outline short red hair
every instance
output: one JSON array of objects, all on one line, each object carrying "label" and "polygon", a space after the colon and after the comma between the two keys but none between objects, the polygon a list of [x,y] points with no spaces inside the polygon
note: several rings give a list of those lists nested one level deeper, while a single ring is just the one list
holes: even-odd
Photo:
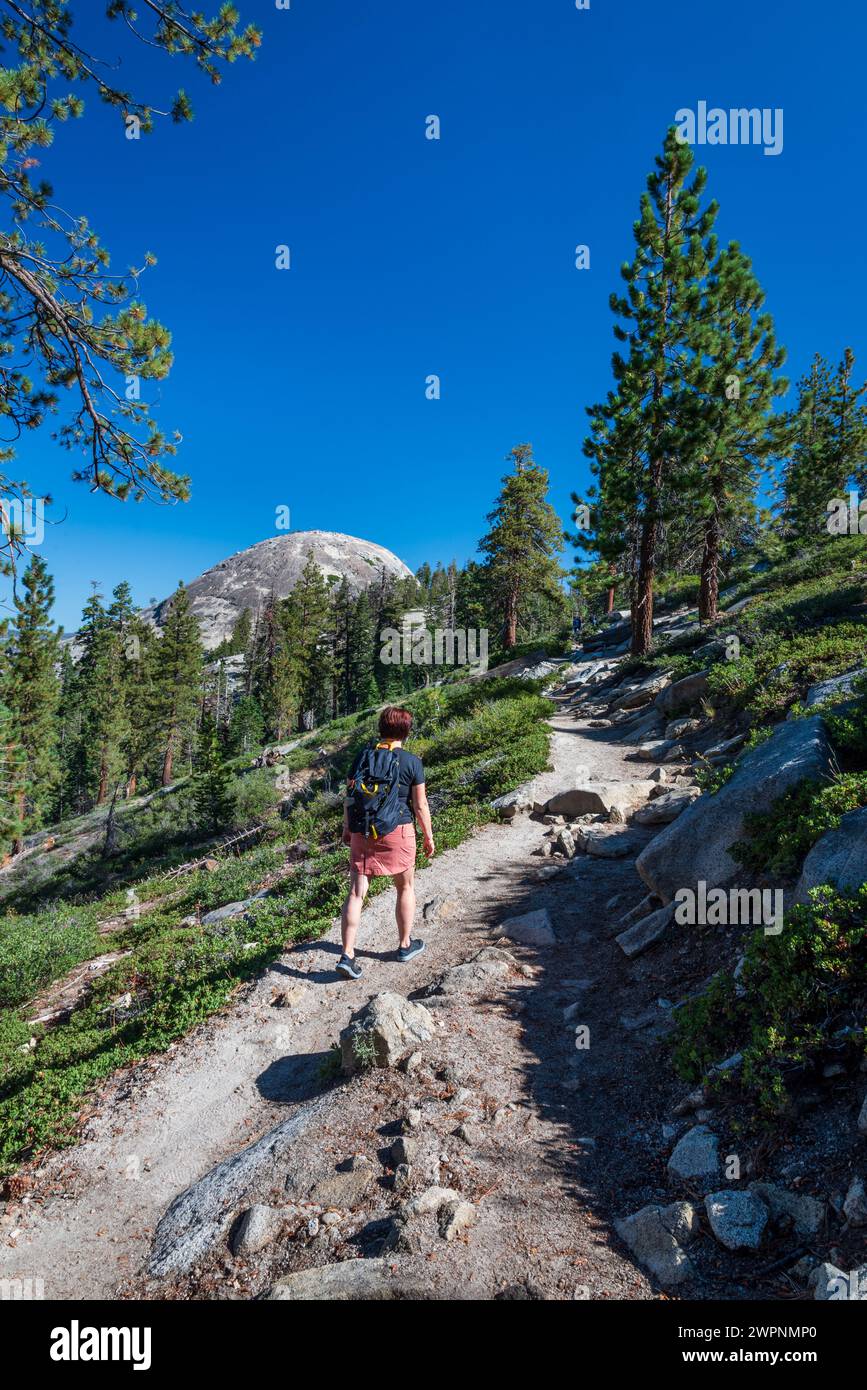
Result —
[{"label": "short red hair", "polygon": [[410,711],[404,708],[388,706],[379,715],[379,733],[383,738],[404,741],[412,728],[412,715]]}]

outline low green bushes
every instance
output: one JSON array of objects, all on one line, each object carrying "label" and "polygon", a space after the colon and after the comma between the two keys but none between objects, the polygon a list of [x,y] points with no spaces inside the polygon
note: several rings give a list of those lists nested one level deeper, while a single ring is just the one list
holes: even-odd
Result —
[{"label": "low green bushes", "polygon": [[678,1009],[673,1061],[681,1077],[692,1083],[702,1078],[710,1065],[739,1050],[744,1055],[741,1073],[717,1084],[737,1088],[755,1113],[775,1116],[788,1107],[796,1080],[811,1075],[827,1054],[848,1055],[854,1066],[864,1055],[867,1002],[867,884],[856,895],[844,896],[827,887],[815,890],[810,904],[797,907],[787,914],[781,935],[769,936],[759,929],[749,941],[738,983],[728,973],[717,977],[705,994]]},{"label": "low green bushes", "polygon": [[94,909],[74,908],[59,904],[48,913],[31,916],[6,916],[0,919],[0,1006],[8,1007],[25,1001],[55,978],[98,953],[99,943]]}]

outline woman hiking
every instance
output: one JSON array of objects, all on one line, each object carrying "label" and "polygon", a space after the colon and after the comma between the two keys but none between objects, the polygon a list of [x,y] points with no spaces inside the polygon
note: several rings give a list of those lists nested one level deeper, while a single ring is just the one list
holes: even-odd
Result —
[{"label": "woman hiking", "polygon": [[396,915],[399,941],[396,958],[404,964],[425,950],[423,939],[412,937],[411,932],[416,906],[414,875],[416,852],[415,819],[421,825],[425,855],[433,857],[435,849],[422,760],[403,747],[412,726],[412,712],[390,705],[379,716],[379,744],[363,749],[355,760],[347,782],[348,794],[344,804],[343,843],[350,845],[350,888],[341,916],[343,952],[336,969],[348,978],[357,979],[363,974],[355,958],[355,943],[364,900],[372,877],[391,876],[397,892]]}]

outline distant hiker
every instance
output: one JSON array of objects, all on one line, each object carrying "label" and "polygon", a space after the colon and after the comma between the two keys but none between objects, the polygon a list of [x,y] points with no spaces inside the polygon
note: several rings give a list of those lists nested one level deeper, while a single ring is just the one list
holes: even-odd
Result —
[{"label": "distant hiker", "polygon": [[379,716],[380,742],[360,752],[349,775],[344,811],[343,841],[350,846],[350,888],[341,917],[343,951],[336,969],[354,980],[363,972],[355,960],[355,942],[363,904],[372,877],[391,876],[397,892],[396,915],[399,938],[397,960],[407,962],[425,949],[423,940],[410,936],[415,912],[414,870],[416,854],[415,818],[422,828],[424,853],[433,858],[435,849],[422,760],[402,746],[411,731],[412,713],[404,708],[386,707]]}]

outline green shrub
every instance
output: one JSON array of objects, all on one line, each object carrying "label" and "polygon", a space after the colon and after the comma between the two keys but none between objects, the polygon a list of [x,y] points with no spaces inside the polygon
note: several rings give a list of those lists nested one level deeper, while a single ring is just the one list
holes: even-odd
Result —
[{"label": "green shrub", "polygon": [[731,856],[750,873],[792,878],[799,872],[810,849],[827,830],[837,829],[844,814],[867,804],[867,772],[837,776],[831,783],[808,779],[776,800],[768,812],[746,814],[744,821],[745,836],[730,849]]},{"label": "green shrub", "polygon": [[864,1055],[864,1022],[867,1005],[867,888],[865,884],[854,896],[844,896],[827,886],[812,891],[810,904],[796,907],[786,915],[781,935],[769,936],[759,929],[748,944],[740,977],[741,997],[731,976],[721,977],[702,998],[690,1001],[678,1011],[673,1058],[678,1072],[691,1083],[700,1079],[709,1065],[738,1049],[743,1053],[743,1070],[737,1082],[748,1101],[760,1111],[776,1114],[789,1102],[792,1080],[804,1066],[821,1057],[829,1042],[845,1039],[856,1060]]},{"label": "green shrub", "polygon": [[46,913],[28,916],[6,916],[0,919],[0,1006],[7,1007],[26,1001],[51,981],[98,952],[99,943],[94,910],[85,908],[72,908],[59,904]]}]

